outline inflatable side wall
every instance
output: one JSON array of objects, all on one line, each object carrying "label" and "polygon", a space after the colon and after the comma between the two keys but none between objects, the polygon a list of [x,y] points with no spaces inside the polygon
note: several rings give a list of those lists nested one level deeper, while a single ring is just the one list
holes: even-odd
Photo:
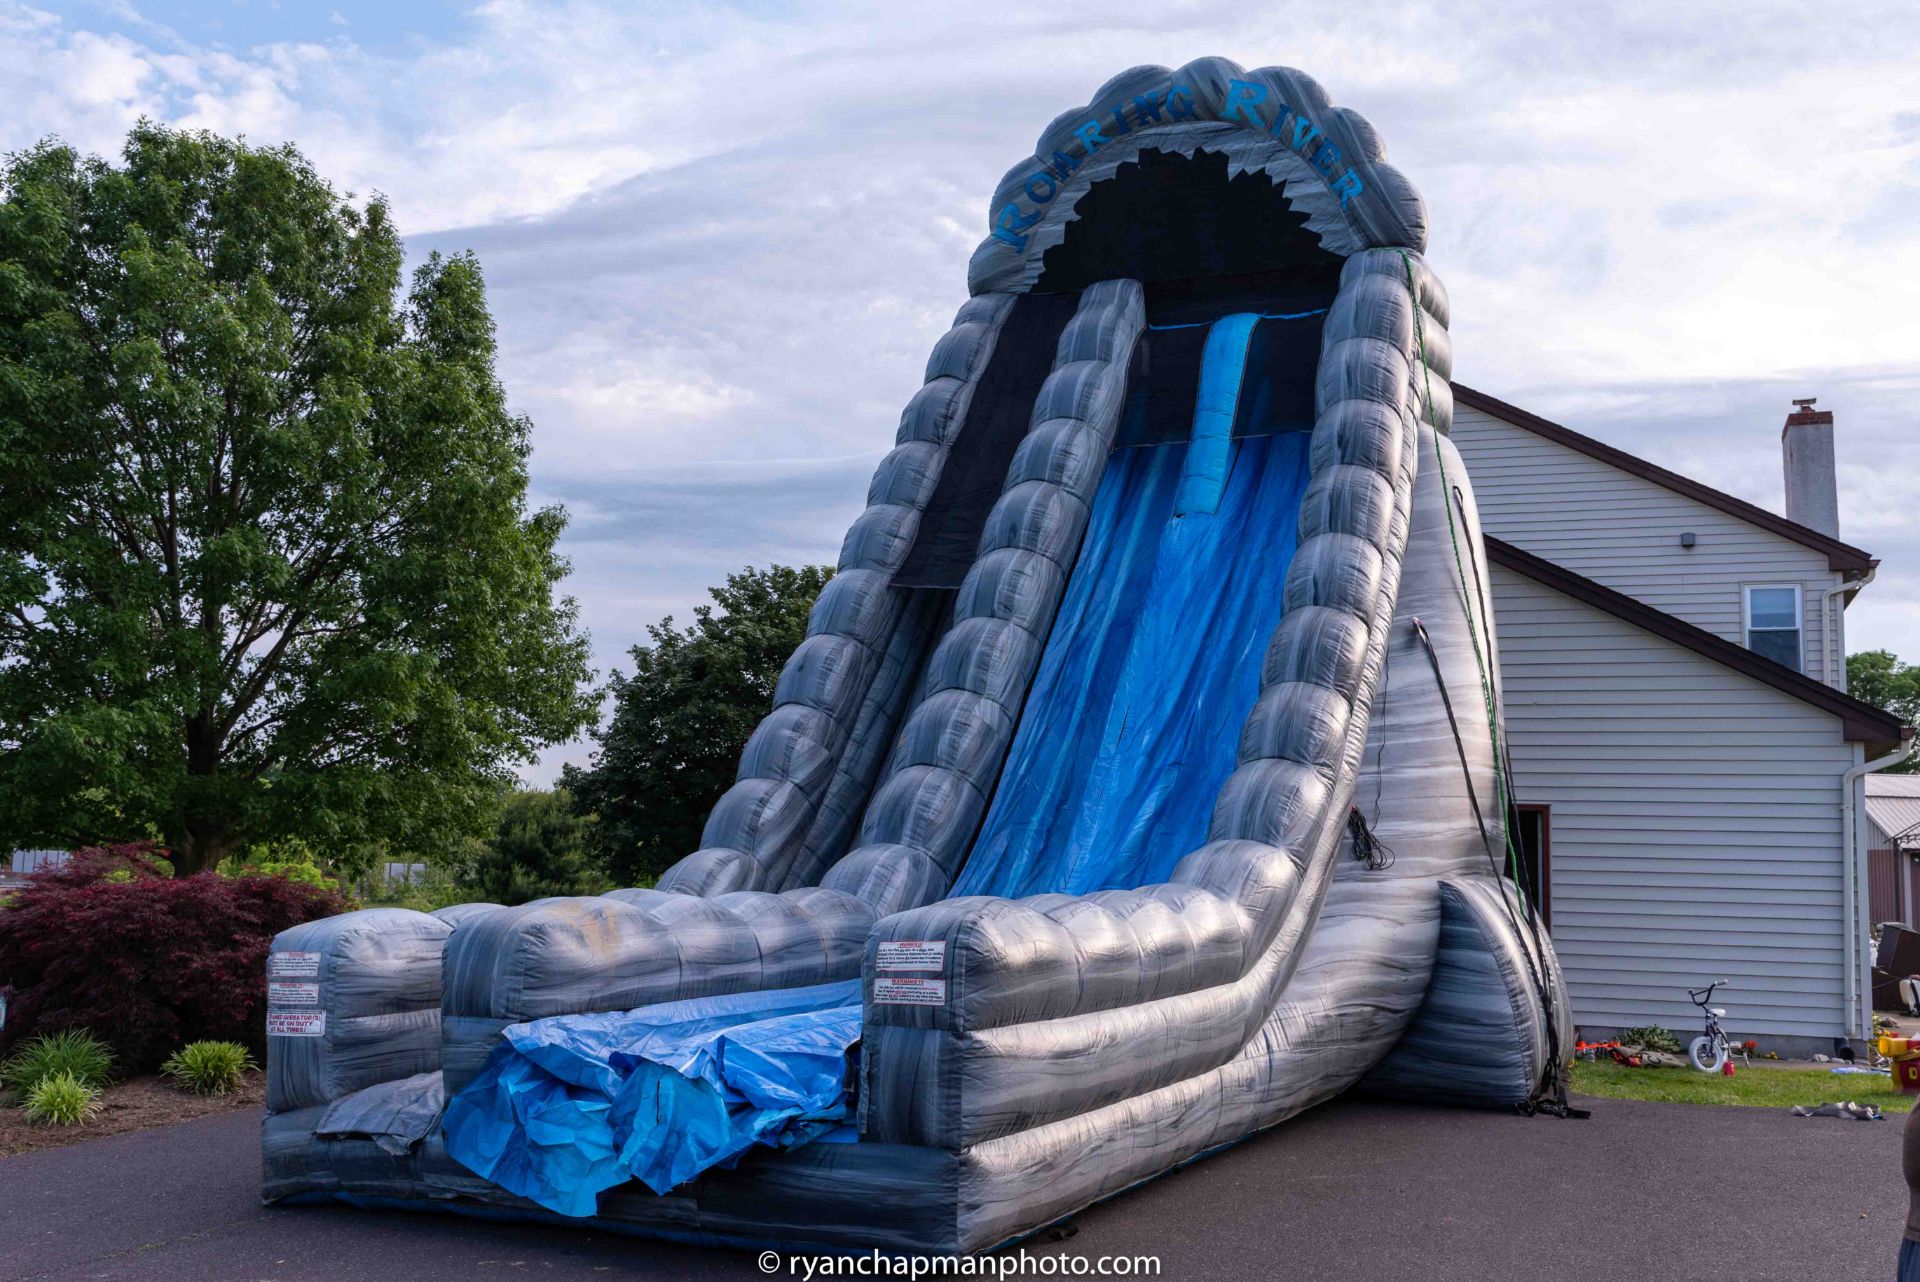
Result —
[{"label": "inflatable side wall", "polygon": [[441,1110],[513,1051],[502,1035],[523,1023],[860,980],[856,1135],[751,1154],[659,1194],[633,1181],[588,1198],[596,1225],[681,1239],[972,1251],[1006,1241],[1357,1085],[1393,1097],[1514,1108],[1553,1094],[1570,1045],[1557,962],[1509,869],[1495,640],[1472,485],[1452,445],[1447,295],[1423,261],[1425,211],[1370,127],[1299,72],[1205,59],[1179,69],[1134,68],[1055,121],[997,191],[965,304],[940,342],[776,694],[702,840],[655,888],[423,915],[384,910],[302,927],[275,942],[274,990],[265,1191],[268,1200],[347,1199],[561,1219],[451,1157]]}]

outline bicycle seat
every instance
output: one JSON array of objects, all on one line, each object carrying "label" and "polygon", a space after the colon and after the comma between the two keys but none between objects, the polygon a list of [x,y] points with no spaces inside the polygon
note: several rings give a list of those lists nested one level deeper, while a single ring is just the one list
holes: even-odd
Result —
[{"label": "bicycle seat", "polygon": [[1708,1008],[1710,1014],[1716,1017],[1724,1017],[1727,1013],[1726,1009],[1722,1008]]}]

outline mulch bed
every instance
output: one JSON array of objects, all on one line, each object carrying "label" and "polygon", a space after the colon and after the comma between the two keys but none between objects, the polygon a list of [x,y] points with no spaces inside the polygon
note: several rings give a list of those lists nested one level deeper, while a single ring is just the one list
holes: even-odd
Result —
[{"label": "mulch bed", "polygon": [[237,1109],[262,1109],[264,1102],[264,1081],[262,1073],[252,1071],[234,1092],[221,1096],[201,1096],[183,1092],[159,1076],[140,1077],[106,1088],[102,1095],[102,1111],[88,1122],[70,1126],[49,1126],[30,1122],[19,1107],[0,1107],[0,1158],[139,1130],[170,1125],[194,1118]]}]

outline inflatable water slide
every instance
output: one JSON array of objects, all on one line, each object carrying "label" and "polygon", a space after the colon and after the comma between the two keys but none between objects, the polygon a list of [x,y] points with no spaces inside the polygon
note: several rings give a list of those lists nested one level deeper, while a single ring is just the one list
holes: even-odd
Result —
[{"label": "inflatable water slide", "polygon": [[1496,645],[1479,520],[1466,470],[1452,445],[1447,293],[1425,263],[1425,208],[1368,123],[1299,71],[1211,60],[1125,71],[1051,124],[995,191],[964,304],[934,349],[799,645],[702,838],[653,888],[425,913],[371,909],[286,931],[271,952],[264,1196],[561,1221],[691,1241],[963,1252],[1002,1244],[1342,1093],[1520,1110],[1563,1108],[1570,1039],[1563,982],[1511,849]]}]

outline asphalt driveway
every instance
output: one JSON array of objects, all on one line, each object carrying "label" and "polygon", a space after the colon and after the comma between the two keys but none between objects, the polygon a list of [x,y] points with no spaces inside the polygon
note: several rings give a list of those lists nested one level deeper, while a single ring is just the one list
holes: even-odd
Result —
[{"label": "asphalt driveway", "polygon": [[[1333,1105],[1082,1214],[1072,1237],[1026,1248],[1041,1253],[1159,1255],[1164,1278],[1296,1279],[1326,1282],[1406,1277],[1438,1282],[1550,1278],[1856,1282],[1890,1280],[1907,1204],[1899,1172],[1900,1124],[1795,1118],[1773,1110],[1592,1100],[1593,1119],[1571,1122],[1358,1103]],[[258,1205],[257,1117],[236,1112],[156,1130],[0,1160],[0,1282],[52,1279],[374,1282],[471,1282],[528,1277],[760,1278],[753,1253],[677,1247],[599,1233],[480,1223],[454,1217]]]}]

